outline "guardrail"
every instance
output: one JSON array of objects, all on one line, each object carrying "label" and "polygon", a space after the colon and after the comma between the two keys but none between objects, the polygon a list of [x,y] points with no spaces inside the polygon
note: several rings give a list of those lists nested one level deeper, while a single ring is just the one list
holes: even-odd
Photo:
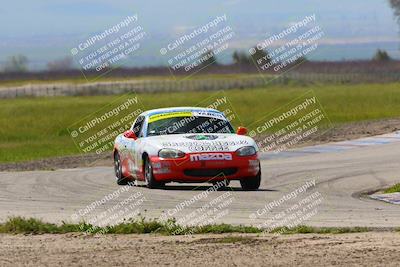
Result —
[{"label": "guardrail", "polygon": [[114,82],[103,82],[80,84],[69,84],[65,83],[28,85],[16,87],[0,88],[0,99],[24,97],[42,97],[65,96],[96,95],[105,95],[122,94],[130,92],[143,93],[168,92],[177,91],[206,91],[236,89],[253,88],[266,86],[272,84],[307,83],[336,84],[363,83],[375,83],[396,82],[400,82],[400,73],[364,73],[334,74],[312,73],[293,73],[274,76],[270,75],[254,77],[254,75],[248,78],[228,78],[206,79],[190,79],[178,81],[170,80],[138,80]]}]

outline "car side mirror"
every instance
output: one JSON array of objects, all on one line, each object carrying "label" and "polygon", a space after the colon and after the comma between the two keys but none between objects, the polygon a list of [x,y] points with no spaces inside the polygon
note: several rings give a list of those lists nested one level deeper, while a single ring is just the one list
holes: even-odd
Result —
[{"label": "car side mirror", "polygon": [[237,134],[240,135],[246,135],[248,131],[247,128],[240,126],[237,128]]},{"label": "car side mirror", "polygon": [[133,139],[136,140],[137,138],[136,134],[131,130],[126,130],[128,131],[125,131],[123,135],[125,135],[123,136],[129,139]]}]

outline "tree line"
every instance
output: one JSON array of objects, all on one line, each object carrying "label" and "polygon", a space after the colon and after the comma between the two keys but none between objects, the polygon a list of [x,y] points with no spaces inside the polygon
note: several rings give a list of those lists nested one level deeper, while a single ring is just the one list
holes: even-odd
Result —
[{"label": "tree line", "polygon": [[[231,54],[233,65],[242,66],[251,66],[256,64],[257,59],[264,58],[263,64],[268,63],[272,60],[267,50],[262,50],[254,48],[255,53],[251,54],[247,52],[241,51],[235,51]],[[2,68],[0,68],[0,71],[5,72],[28,72],[29,59],[23,55],[14,55],[9,57]],[[63,58],[52,61],[47,63],[47,71],[65,71],[74,69],[73,58],[68,56]],[[209,51],[204,55],[206,58],[199,67],[201,68],[205,66],[212,65],[220,65],[213,51]],[[387,61],[392,60],[388,53],[384,50],[378,49],[372,58],[373,61]],[[297,63],[307,61],[306,57],[302,57],[292,64],[296,65]]]}]

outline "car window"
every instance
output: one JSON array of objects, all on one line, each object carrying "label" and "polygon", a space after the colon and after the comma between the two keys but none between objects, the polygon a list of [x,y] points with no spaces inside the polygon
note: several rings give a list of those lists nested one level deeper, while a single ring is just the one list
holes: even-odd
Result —
[{"label": "car window", "polygon": [[152,122],[148,123],[148,127],[147,132],[149,136],[160,135],[176,134],[189,133],[235,133],[229,121],[221,119],[209,117],[192,116],[190,117],[177,117],[162,119]]},{"label": "car window", "polygon": [[143,127],[145,117],[143,116],[139,116],[136,120],[132,127],[132,131],[134,132],[137,137],[142,137],[140,136],[141,132],[141,131]]}]

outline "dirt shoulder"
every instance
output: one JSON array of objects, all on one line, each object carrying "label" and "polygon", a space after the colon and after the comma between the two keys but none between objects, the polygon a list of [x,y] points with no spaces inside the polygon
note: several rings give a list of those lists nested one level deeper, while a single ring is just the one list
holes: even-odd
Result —
[{"label": "dirt shoulder", "polygon": [[311,144],[312,145],[325,143],[332,142],[336,142],[374,136],[383,134],[390,133],[400,130],[400,117],[395,119],[374,120],[343,124],[338,126],[333,127],[333,128],[322,135],[314,139],[310,142],[304,143],[307,145]]},{"label": "dirt shoulder", "polygon": [[[395,119],[377,120],[352,123],[337,126],[311,141],[298,144],[298,146],[305,146],[318,144],[348,140],[394,132],[400,129],[400,119]],[[60,169],[97,166],[112,166],[112,156],[109,152],[98,155],[96,154],[91,154],[49,158],[45,159],[25,162],[9,163],[0,163],[0,171],[19,171],[42,170]]]},{"label": "dirt shoulder", "polygon": [[28,236],[0,234],[0,266],[19,266],[23,265],[42,266],[158,266],[266,266],[270,265],[277,266],[330,266],[334,265],[345,266],[396,266],[400,260],[400,232],[371,232],[366,233],[327,235],[310,234],[304,235],[270,235],[260,236],[248,234],[198,235],[192,237],[178,236],[124,235],[87,236],[83,234],[45,235]]},{"label": "dirt shoulder", "polygon": [[99,154],[91,154],[57,157],[47,158],[39,160],[28,161],[24,162],[6,163],[0,163],[0,171],[21,171],[44,170],[66,169],[83,167],[100,166],[112,166],[113,164],[111,152]]}]

